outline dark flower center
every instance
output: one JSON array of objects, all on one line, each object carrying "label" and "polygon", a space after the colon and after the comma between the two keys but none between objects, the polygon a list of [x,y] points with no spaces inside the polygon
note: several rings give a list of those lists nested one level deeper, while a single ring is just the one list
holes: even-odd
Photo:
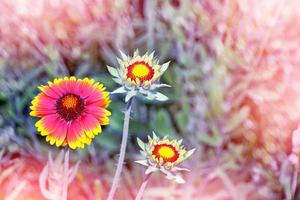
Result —
[{"label": "dark flower center", "polygon": [[83,112],[85,108],[85,103],[83,99],[78,95],[70,93],[68,93],[59,98],[56,103],[56,110],[59,115],[64,119],[67,121],[71,121],[77,119]]}]

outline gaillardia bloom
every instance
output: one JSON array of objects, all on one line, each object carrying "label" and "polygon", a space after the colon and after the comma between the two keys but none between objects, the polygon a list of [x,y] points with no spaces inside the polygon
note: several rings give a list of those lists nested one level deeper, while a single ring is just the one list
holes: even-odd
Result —
[{"label": "gaillardia bloom", "polygon": [[159,170],[165,174],[168,179],[173,180],[179,183],[184,183],[184,181],[180,176],[176,174],[177,171],[181,171],[183,170],[188,171],[188,169],[176,167],[186,159],[192,155],[195,149],[189,150],[187,152],[182,144],[181,146],[182,140],[169,140],[166,136],[162,139],[158,138],[153,131],[153,138],[148,137],[148,143],[143,143],[138,137],[137,140],[138,144],[142,150],[141,152],[144,158],[143,160],[134,161],[148,167],[145,173],[148,174]]},{"label": "gaillardia bloom", "polygon": [[74,77],[57,78],[52,82],[48,82],[48,86],[39,86],[40,92],[32,101],[32,103],[30,115],[32,116],[41,118],[35,125],[42,136],[46,136],[46,141],[50,142],[51,145],[56,144],[57,147],[67,145],[74,150],[76,147],[83,148],[85,144],[90,144],[92,139],[99,133],[101,132],[101,125],[105,125],[109,124],[109,116],[112,114],[106,109],[110,103],[109,93],[105,91],[104,85],[97,82],[95,83],[93,79],[83,78],[85,79],[77,79]]},{"label": "gaillardia bloom", "polygon": [[165,84],[159,84],[159,80],[161,76],[169,66],[169,62],[160,65],[158,60],[154,58],[154,51],[149,56],[147,53],[140,57],[138,50],[137,49],[134,53],[133,57],[127,56],[121,52],[122,59],[117,58],[119,64],[119,68],[115,68],[108,66],[108,70],[112,76],[114,76],[113,80],[122,86],[111,93],[126,93],[125,101],[127,102],[130,98],[138,94],[141,94],[150,100],[155,100],[164,101],[168,99],[165,95],[154,90],[158,88],[163,87],[171,87]]}]

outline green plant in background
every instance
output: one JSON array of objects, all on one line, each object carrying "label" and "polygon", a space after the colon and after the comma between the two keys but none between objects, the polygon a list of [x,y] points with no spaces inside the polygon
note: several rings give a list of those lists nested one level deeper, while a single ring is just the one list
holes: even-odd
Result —
[{"label": "green plant in background", "polygon": [[[196,199],[200,195],[202,199],[220,198],[235,199],[276,199],[299,196],[298,190],[292,195],[294,189],[293,166],[282,160],[288,160],[290,151],[291,135],[299,121],[299,68],[298,49],[299,22],[294,20],[299,17],[298,0],[284,1],[280,0],[226,1],[177,1],[169,0],[143,1],[112,0],[94,1],[90,0],[66,1],[46,0],[33,5],[32,0],[15,2],[10,0],[2,0],[0,4],[0,39],[0,135],[6,143],[2,148],[4,162],[16,155],[33,157],[40,160],[48,149],[55,150],[38,136],[34,127],[35,121],[28,116],[30,100],[35,96],[36,85],[62,75],[83,77],[87,76],[104,83],[111,91],[117,87],[104,65],[116,66],[115,56],[120,48],[123,52],[131,52],[135,49],[155,51],[161,61],[171,60],[172,64],[160,79],[169,86],[173,89],[163,88],[159,91],[169,98],[167,102],[145,101],[135,101],[136,106],[132,113],[133,118],[130,123],[130,132],[133,137],[137,136],[144,140],[153,129],[161,138],[165,135],[183,138],[186,145],[197,147],[197,153],[185,163],[194,172],[186,174],[185,179],[188,184],[174,188],[169,184],[164,185],[153,176],[152,183],[145,194],[145,198],[153,199],[164,198],[173,198]],[[104,134],[95,137],[92,144],[83,149],[78,150],[72,155],[83,160],[89,166],[101,166],[108,172],[97,179],[103,186],[110,185],[114,160],[114,156],[119,150],[119,143],[122,136],[123,108],[123,99],[113,95],[111,124],[103,129]],[[125,185],[132,189],[137,187],[129,181],[141,182],[138,169],[131,165],[137,145],[129,135],[127,161],[123,172]],[[91,188],[86,187],[93,179],[85,178],[86,184],[79,189],[90,194],[79,198],[95,199]],[[129,189],[117,195],[122,199],[133,199],[135,194]],[[154,186],[157,182],[166,193],[162,193]],[[219,189],[212,194],[208,194],[210,187]],[[135,170],[135,173],[129,173],[125,170]],[[105,190],[99,199],[107,195]],[[2,183],[1,188],[6,188]]]}]

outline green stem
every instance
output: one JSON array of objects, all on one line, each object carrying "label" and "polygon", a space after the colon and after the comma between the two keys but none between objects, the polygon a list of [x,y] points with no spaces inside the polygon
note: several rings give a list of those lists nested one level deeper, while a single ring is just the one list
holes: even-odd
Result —
[{"label": "green stem", "polygon": [[150,177],[152,173],[149,173],[145,178],[141,186],[140,187],[140,188],[136,196],[135,200],[141,200],[146,187],[148,183]]},{"label": "green stem", "polygon": [[124,115],[123,133],[120,151],[120,157],[119,157],[116,171],[114,177],[110,192],[109,193],[107,200],[113,200],[115,194],[119,183],[122,170],[124,161],[127,143],[128,137],[128,133],[129,125],[130,115],[132,104],[133,98],[131,98],[128,102],[126,106],[126,109]]}]

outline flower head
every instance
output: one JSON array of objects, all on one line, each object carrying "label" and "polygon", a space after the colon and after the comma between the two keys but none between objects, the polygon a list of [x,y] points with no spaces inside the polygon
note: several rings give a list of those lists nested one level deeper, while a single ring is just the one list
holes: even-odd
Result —
[{"label": "flower head", "polygon": [[170,140],[166,137],[161,139],[156,136],[153,131],[153,138],[148,137],[148,143],[144,143],[138,138],[138,144],[142,150],[141,152],[145,159],[143,160],[135,161],[138,163],[148,167],[145,173],[148,174],[159,170],[165,174],[168,179],[173,180],[179,183],[184,183],[184,180],[180,176],[176,174],[177,171],[184,170],[188,171],[187,169],[178,167],[177,166],[190,156],[192,155],[195,149],[187,151],[182,144],[182,140]]},{"label": "flower head", "polygon": [[112,114],[107,109],[108,105],[110,104],[109,93],[105,91],[105,87],[101,84],[97,82],[95,83],[93,79],[77,79],[74,77],[57,78],[52,82],[48,82],[48,86],[38,86],[41,91],[34,99],[33,98],[30,115],[32,116],[41,118],[35,125],[42,136],[46,136],[46,140],[52,145],[56,144],[57,147],[67,145],[71,148],[74,149],[78,147],[83,148],[85,144],[90,144],[92,139],[99,133],[101,132],[101,125],[105,125],[109,124],[109,116]]},{"label": "flower head", "polygon": [[169,87],[168,85],[159,83],[159,79],[164,72],[169,66],[169,62],[160,65],[158,60],[154,58],[154,51],[149,56],[147,53],[140,57],[138,50],[134,52],[133,57],[127,56],[121,51],[122,59],[117,58],[119,64],[119,68],[115,68],[108,66],[108,70],[112,76],[114,76],[113,80],[122,86],[114,91],[113,93],[126,93],[126,97],[125,100],[128,101],[132,97],[139,93],[143,95],[148,99],[151,100],[155,99],[160,101],[164,101],[168,99],[166,96],[154,90],[158,88],[163,87]]}]

